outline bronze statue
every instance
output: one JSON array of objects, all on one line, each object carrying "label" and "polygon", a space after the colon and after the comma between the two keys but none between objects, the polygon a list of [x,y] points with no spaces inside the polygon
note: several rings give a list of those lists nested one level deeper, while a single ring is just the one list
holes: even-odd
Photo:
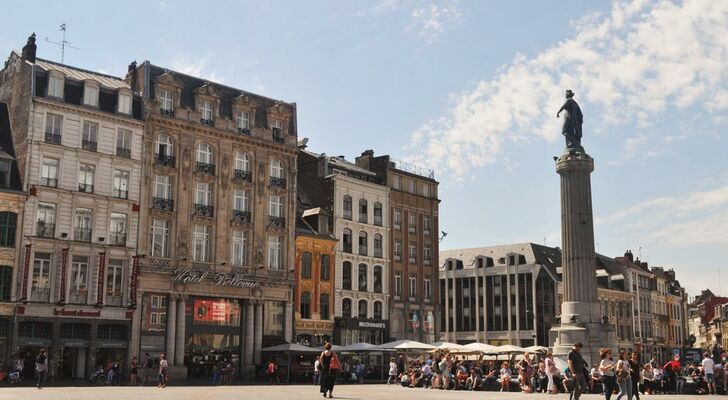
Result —
[{"label": "bronze statue", "polygon": [[567,100],[562,106],[557,113],[557,118],[559,118],[559,114],[564,110],[565,114],[562,132],[566,139],[566,148],[572,150],[585,151],[581,145],[583,115],[577,102],[573,99],[574,93],[572,90],[566,90],[565,95]]}]

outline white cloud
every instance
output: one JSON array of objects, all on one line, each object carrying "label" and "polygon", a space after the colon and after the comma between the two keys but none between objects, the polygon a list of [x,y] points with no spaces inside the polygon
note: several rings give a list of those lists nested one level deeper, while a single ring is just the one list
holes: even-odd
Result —
[{"label": "white cloud", "polygon": [[554,141],[560,137],[560,121],[553,115],[562,101],[562,89],[573,88],[586,111],[584,129],[587,135],[605,125],[646,127],[667,110],[676,111],[695,106],[707,113],[725,112],[728,108],[728,16],[728,3],[703,0],[687,0],[680,4],[664,1],[649,4],[645,1],[615,2],[608,15],[591,14],[575,23],[573,36],[532,57],[518,56],[495,76],[477,83],[474,87],[452,96],[452,105],[443,116],[424,123],[412,134],[411,158],[442,166],[459,180],[470,170],[494,162],[508,143],[539,140]]},{"label": "white cloud", "polygon": [[461,20],[462,14],[459,8],[458,1],[454,1],[444,2],[438,5],[434,3],[426,4],[417,7],[411,11],[411,17],[412,29],[417,30],[420,35],[432,43],[447,29]]},{"label": "white cloud", "polygon": [[181,73],[215,82],[220,82],[220,78],[210,66],[210,62],[209,61],[211,57],[207,56],[201,57],[193,57],[181,56],[174,59],[170,64],[170,68]]}]

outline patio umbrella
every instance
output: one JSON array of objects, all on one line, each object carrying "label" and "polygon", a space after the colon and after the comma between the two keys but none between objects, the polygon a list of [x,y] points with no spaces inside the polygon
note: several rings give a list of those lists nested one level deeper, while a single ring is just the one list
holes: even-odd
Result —
[{"label": "patio umbrella", "polygon": [[438,341],[440,342],[435,342],[431,344],[437,348],[435,349],[442,350],[448,350],[452,352],[456,351],[467,350],[468,350],[465,346],[455,343],[443,341]]},{"label": "patio umbrella", "polygon": [[404,350],[433,350],[437,348],[432,345],[414,341],[410,340],[397,340],[399,341],[390,342],[376,346],[371,350],[387,350],[391,351]]},{"label": "patio umbrella", "polygon": [[375,345],[368,343],[355,343],[345,346],[334,346],[334,350],[341,352],[352,352],[350,353],[372,351]]},{"label": "patio umbrella", "polygon": [[301,345],[294,343],[284,343],[284,344],[268,347],[261,349],[262,352],[282,352],[286,354],[288,363],[287,371],[287,375],[286,379],[290,384],[291,355],[293,353],[320,353],[321,350]]},{"label": "patio umbrella", "polygon": [[525,353],[527,350],[521,347],[513,345],[501,345],[503,346],[498,346],[499,352],[498,354],[512,354]]},{"label": "patio umbrella", "polygon": [[548,353],[548,348],[543,346],[530,346],[523,349],[526,351],[533,354],[539,354],[544,355]]},{"label": "patio umbrella", "polygon": [[471,351],[479,352],[485,355],[494,355],[501,354],[499,346],[495,346],[483,343],[474,342],[463,346],[466,349],[473,350]]}]

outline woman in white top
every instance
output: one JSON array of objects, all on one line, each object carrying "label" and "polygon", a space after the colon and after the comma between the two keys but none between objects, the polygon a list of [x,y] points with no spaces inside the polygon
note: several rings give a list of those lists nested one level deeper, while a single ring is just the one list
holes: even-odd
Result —
[{"label": "woman in white top", "polygon": [[397,373],[397,365],[396,361],[394,357],[391,357],[389,365],[389,377],[387,383],[388,384],[396,383]]},{"label": "woman in white top", "polygon": [[604,391],[605,399],[610,400],[616,384],[614,368],[615,366],[612,357],[610,349],[604,348],[600,350],[600,358],[601,360],[598,368],[600,373]]},{"label": "woman in white top", "polygon": [[159,367],[158,380],[159,382],[158,387],[162,388],[166,388],[167,379],[168,361],[167,361],[165,353],[161,353],[160,358]]},{"label": "woman in white top", "polygon": [[619,360],[617,362],[615,370],[615,373],[620,390],[616,399],[619,400],[626,396],[628,400],[632,400],[632,381],[630,375],[630,367],[625,352],[620,352]]},{"label": "woman in white top", "polygon": [[553,354],[549,351],[546,356],[545,363],[545,367],[546,373],[548,380],[548,394],[555,394],[560,393],[554,382],[554,375],[557,370],[553,358]]}]

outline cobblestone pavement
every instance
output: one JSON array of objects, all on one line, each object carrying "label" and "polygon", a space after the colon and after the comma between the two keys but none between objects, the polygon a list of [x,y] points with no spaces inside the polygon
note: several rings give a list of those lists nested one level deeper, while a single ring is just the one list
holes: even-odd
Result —
[{"label": "cobblestone pavement", "polygon": [[[293,385],[289,386],[281,385],[279,386],[220,386],[216,387],[196,386],[171,386],[165,389],[151,387],[50,387],[40,390],[30,387],[0,387],[0,400],[28,400],[37,399],[60,400],[234,400],[260,399],[267,400],[293,400],[322,399],[315,386]],[[348,400],[377,400],[408,399],[427,400],[456,399],[460,400],[477,399],[531,399],[568,400],[568,395],[525,394],[515,393],[448,391],[404,388],[392,385],[372,384],[370,385],[340,385],[335,388],[334,398]],[[675,396],[671,395],[658,397],[673,400],[695,399],[694,395]],[[587,400],[604,399],[599,395],[585,395],[581,398]]]}]

